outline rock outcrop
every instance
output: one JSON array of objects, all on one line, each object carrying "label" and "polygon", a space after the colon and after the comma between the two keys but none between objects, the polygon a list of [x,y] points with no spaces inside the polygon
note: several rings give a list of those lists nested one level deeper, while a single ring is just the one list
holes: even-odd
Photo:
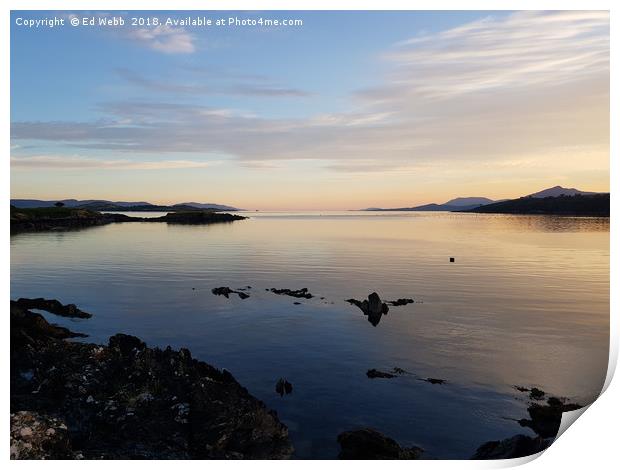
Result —
[{"label": "rock outcrop", "polygon": [[303,288],[296,290],[271,288],[270,291],[278,295],[285,295],[297,298],[301,298],[310,299],[314,296],[309,292],[307,288]]},{"label": "rock outcrop", "polygon": [[222,295],[228,299],[231,294],[235,294],[237,295],[242,299],[246,299],[250,297],[247,293],[243,292],[240,290],[234,290],[229,287],[218,287],[212,289],[212,293],[215,295]]},{"label": "rock outcrop", "polygon": [[419,459],[423,452],[423,449],[416,447],[403,448],[394,440],[373,429],[366,428],[359,430],[344,432],[337,437],[338,442],[341,446],[340,459],[371,460],[384,460]]},{"label": "rock outcrop", "polygon": [[392,306],[403,306],[414,302],[414,300],[410,298],[399,298],[399,299],[391,301],[387,301],[386,303]]},{"label": "rock outcrop", "polygon": [[540,452],[545,449],[551,444],[552,440],[539,437],[531,437],[519,434],[507,439],[499,441],[491,441],[484,444],[478,448],[472,459],[484,460],[497,459],[508,459],[524,457],[530,455]]},{"label": "rock outcrop", "polygon": [[220,370],[193,358],[187,349],[178,350],[151,348],[134,336],[119,334],[111,337],[108,344],[103,346],[78,342],[67,342],[62,339],[76,334],[49,324],[42,316],[24,309],[11,301],[11,458],[164,459],[238,459],[289,458],[293,451],[287,429],[278,419],[277,415],[254,397],[225,370]]},{"label": "rock outcrop", "polygon": [[[521,457],[537,453],[549,447],[557,435],[563,412],[576,410],[583,407],[576,403],[567,403],[567,400],[549,396],[545,404],[530,402],[527,410],[530,418],[517,420],[521,426],[530,428],[538,435],[534,438],[526,436],[520,434],[504,440],[487,442],[478,448],[472,459],[505,459]],[[514,386],[519,392],[530,392],[529,399],[540,400],[548,394],[535,387],[531,389],[519,386]]]},{"label": "rock outcrop", "polygon": [[143,222],[153,223],[162,222],[170,224],[183,224],[200,225],[231,222],[248,218],[234,214],[216,212],[207,210],[196,210],[172,212],[160,217],[133,217],[118,213],[102,213],[92,210],[61,207],[45,208],[21,208],[11,207],[10,222],[10,229],[12,234],[26,232],[65,230],[74,230],[114,223]]},{"label": "rock outcrop", "polygon": [[389,310],[388,305],[382,301],[377,293],[375,291],[369,295],[367,300],[347,299],[350,304],[355,305],[368,317],[368,321],[374,326],[377,326],[380,321],[382,316],[387,314]]},{"label": "rock outcrop", "polygon": [[70,304],[64,305],[56,299],[51,299],[37,298],[33,299],[23,298],[19,298],[16,302],[18,306],[24,309],[34,309],[43,310],[59,316],[73,318],[91,318],[92,315],[79,309],[75,304]]}]

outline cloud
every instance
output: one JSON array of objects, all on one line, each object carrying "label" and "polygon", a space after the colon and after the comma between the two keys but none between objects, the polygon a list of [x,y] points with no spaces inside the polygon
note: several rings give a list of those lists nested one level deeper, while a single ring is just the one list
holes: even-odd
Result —
[{"label": "cloud", "polygon": [[[14,141],[42,141],[83,149],[101,149],[125,155],[180,153],[225,155],[242,163],[293,160],[315,160],[319,166],[338,172],[376,172],[389,169],[407,169],[423,172],[431,165],[441,165],[448,170],[457,166],[475,168],[498,162],[531,161],[537,158],[550,158],[547,168],[562,167],[563,155],[558,149],[577,148],[595,165],[607,164],[609,139],[609,18],[607,12],[520,12],[500,17],[489,17],[445,31],[404,39],[382,54],[389,70],[373,89],[360,90],[352,96],[350,111],[337,113],[325,112],[299,119],[270,119],[229,109],[162,101],[143,102],[131,101],[105,103],[100,107],[101,119],[95,122],[14,122],[10,133]],[[163,86],[160,82],[141,82],[133,77],[137,84],[155,88]],[[198,88],[186,92],[204,91]]]},{"label": "cloud", "polygon": [[210,165],[204,162],[181,160],[155,161],[110,160],[104,160],[80,157],[48,156],[29,156],[27,157],[11,157],[11,167],[19,169],[95,169],[118,170],[161,170],[195,168],[204,168]]},{"label": "cloud", "polygon": [[[193,53],[196,49],[194,36],[181,27],[175,27],[164,24],[152,27],[138,28],[130,24],[129,14],[125,12],[115,12],[114,16],[123,16],[126,25],[112,28],[103,28],[103,30],[116,37],[133,42],[150,49],[168,54],[188,54]],[[78,13],[72,12],[61,13],[60,16],[70,20],[77,18],[94,17],[97,21],[111,17],[114,14],[110,12],[92,11],[87,11],[83,10]]]},{"label": "cloud", "polygon": [[359,95],[373,101],[402,102],[403,98],[414,99],[447,99],[467,94],[486,93],[512,88],[517,91],[534,87],[553,86],[609,72],[609,14],[603,11],[535,12],[526,11],[501,18],[489,17],[440,33],[415,37],[398,43],[384,56],[394,67],[390,77],[391,85],[367,90]]},{"label": "cloud", "polygon": [[[181,83],[168,80],[152,80],[125,68],[118,68],[116,71],[119,76],[133,85],[146,89],[159,92],[179,94],[200,95],[233,95],[267,97],[307,97],[313,95],[309,92],[295,88],[282,87],[271,83],[255,83],[258,81],[253,79],[251,83],[243,83],[223,84],[211,79],[207,84],[203,81],[190,83]],[[230,79],[225,81],[229,83]]]},{"label": "cloud", "polygon": [[183,28],[177,28],[166,25],[160,25],[155,27],[145,28],[130,29],[126,31],[125,36],[130,39],[144,46],[157,51],[169,54],[189,54],[195,52],[194,37]]}]

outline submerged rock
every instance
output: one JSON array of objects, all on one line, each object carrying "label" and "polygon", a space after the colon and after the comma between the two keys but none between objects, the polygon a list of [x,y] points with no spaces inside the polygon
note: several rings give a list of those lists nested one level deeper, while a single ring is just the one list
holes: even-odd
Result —
[{"label": "submerged rock", "polygon": [[424,379],[419,379],[425,381],[432,384],[445,384],[446,382],[446,380],[445,379],[428,378]]},{"label": "submerged rock", "polygon": [[368,378],[372,379],[377,378],[393,378],[397,377],[397,375],[389,372],[386,372],[375,369],[369,369],[366,374]]},{"label": "submerged rock", "polygon": [[[193,358],[187,349],[178,350],[151,348],[134,336],[119,334],[111,337],[107,346],[64,341],[56,328],[39,315],[24,310],[11,302],[11,412],[20,420],[12,424],[11,445],[14,458],[93,458],[128,459],[289,458],[293,451],[286,427],[279,421],[277,416],[239,384],[230,373]],[[66,424],[68,443],[63,436],[49,451],[40,431],[46,426],[51,437]],[[38,438],[34,441],[28,441],[32,435]],[[42,425],[29,425],[34,420]]]},{"label": "submerged rock", "polygon": [[34,309],[43,310],[59,316],[73,318],[91,318],[92,315],[77,308],[75,304],[70,304],[64,305],[56,299],[51,299],[37,298],[33,299],[25,298],[19,298],[16,302],[18,306],[24,309]]},{"label": "submerged rock", "polygon": [[414,302],[414,300],[410,298],[399,298],[399,299],[392,301],[386,301],[389,305],[396,306],[401,306],[409,304]]},{"label": "submerged rock", "polygon": [[297,290],[285,289],[281,289],[271,288],[270,291],[278,295],[286,295],[298,298],[304,298],[309,299],[313,298],[313,294],[309,293],[307,288],[302,288]]},{"label": "submerged rock", "polygon": [[281,378],[277,381],[275,388],[276,392],[277,393],[281,396],[291,394],[293,390],[293,385],[286,380],[287,379]]},{"label": "submerged rock", "polygon": [[528,388],[523,386],[514,385],[513,387],[517,390],[521,392],[529,392],[529,398],[535,400],[541,400],[545,397],[546,393],[542,390],[537,388],[537,387]]},{"label": "submerged rock", "polygon": [[370,460],[393,459],[419,459],[424,450],[418,447],[403,448],[394,440],[373,429],[367,428],[366,429],[344,432],[337,436],[337,440],[341,447],[341,451],[339,455],[340,459]]},{"label": "submerged rock", "polygon": [[399,367],[395,367],[390,371],[388,372],[375,369],[369,369],[366,374],[368,378],[374,379],[375,378],[394,378],[400,375],[408,374],[408,372],[403,369]]},{"label": "submerged rock", "polygon": [[471,458],[483,460],[492,459],[508,459],[524,457],[540,452],[545,449],[551,444],[552,440],[548,439],[544,439],[538,436],[533,438],[525,435],[515,435],[513,437],[499,441],[490,441],[479,447]]},{"label": "submerged rock", "polygon": [[229,299],[229,294],[237,294],[241,299],[245,299],[251,297],[246,293],[239,290],[234,290],[228,287],[218,287],[212,289],[212,293],[215,295],[222,295]]},{"label": "submerged rock", "polygon": [[346,301],[353,305],[356,305],[368,317],[368,321],[374,326],[377,326],[381,319],[382,315],[386,315],[388,313],[389,309],[388,305],[382,301],[377,293],[375,291],[369,295],[367,300],[360,301],[356,299],[347,299]]}]

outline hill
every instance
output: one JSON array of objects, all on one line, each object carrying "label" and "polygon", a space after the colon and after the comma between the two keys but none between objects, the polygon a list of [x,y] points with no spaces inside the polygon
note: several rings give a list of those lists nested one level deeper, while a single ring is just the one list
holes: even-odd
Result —
[{"label": "hill", "polygon": [[525,197],[491,204],[468,210],[463,210],[460,212],[491,213],[518,214],[540,214],[557,215],[609,217],[610,213],[610,197],[609,193],[596,193],[594,194],[577,194],[573,196],[543,197]]},{"label": "hill", "polygon": [[497,201],[484,197],[458,197],[448,201],[443,204],[445,206],[471,206],[484,205],[493,203]]},{"label": "hill", "polygon": [[138,202],[98,200],[78,200],[74,199],[54,200],[18,199],[10,199],[11,206],[18,208],[40,208],[53,207],[58,202],[64,203],[64,207],[87,209],[97,211],[133,211],[137,212],[150,211],[162,211],[166,212],[177,211],[205,210],[222,211],[236,211],[241,210],[231,206],[209,203],[199,203],[193,202],[170,205],[157,205],[142,201]]},{"label": "hill", "polygon": [[580,195],[590,195],[599,194],[601,193],[582,191],[575,188],[565,188],[561,186],[555,186],[535,193],[531,194],[525,197],[539,198]]}]

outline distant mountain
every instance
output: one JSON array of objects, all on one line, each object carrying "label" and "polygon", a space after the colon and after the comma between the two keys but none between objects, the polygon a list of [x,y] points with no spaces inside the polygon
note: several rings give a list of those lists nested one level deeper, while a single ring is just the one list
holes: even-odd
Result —
[{"label": "distant mountain", "polygon": [[566,196],[583,195],[590,195],[599,194],[601,193],[582,191],[575,188],[566,188],[559,186],[555,186],[550,188],[531,194],[525,197],[539,198],[552,197]]},{"label": "distant mountain", "polygon": [[78,200],[74,199],[52,200],[20,199],[11,199],[10,204],[15,207],[22,208],[53,207],[58,202],[62,202],[67,207],[75,207],[98,204],[108,204],[123,207],[129,206],[150,205],[148,202],[132,202],[118,201],[114,202],[105,200]]},{"label": "distant mountain", "polygon": [[195,207],[202,209],[207,209],[223,211],[236,211],[243,210],[230,206],[211,203],[184,202],[179,205]]},{"label": "distant mountain", "polygon": [[441,204],[432,203],[413,207],[393,208],[388,209],[378,208],[372,208],[362,209],[365,211],[463,211],[479,207],[486,204],[497,202],[490,199],[482,197],[459,197]]},{"label": "distant mountain", "polygon": [[528,196],[516,199],[490,204],[466,210],[462,212],[491,213],[520,214],[542,214],[555,215],[588,216],[609,217],[610,213],[610,193],[587,193],[585,194],[577,194],[570,196],[561,195],[556,197],[534,197]]},{"label": "distant mountain", "polygon": [[240,210],[231,206],[208,203],[204,204],[194,202],[169,205],[157,205],[142,201],[138,202],[115,201],[99,200],[82,200],[70,199],[46,201],[47,200],[23,199],[10,199],[10,205],[19,208],[29,208],[52,207],[58,202],[62,202],[66,207],[73,208],[83,208],[98,211],[172,211],[195,210],[234,211]]},{"label": "distant mountain", "polygon": [[458,197],[450,200],[443,204],[448,206],[452,205],[453,206],[479,206],[496,202],[498,202],[485,197]]}]

